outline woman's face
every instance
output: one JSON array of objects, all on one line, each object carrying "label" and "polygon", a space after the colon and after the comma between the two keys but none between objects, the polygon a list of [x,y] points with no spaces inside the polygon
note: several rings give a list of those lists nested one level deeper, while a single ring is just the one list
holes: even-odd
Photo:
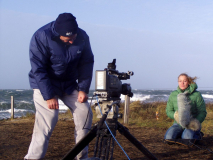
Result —
[{"label": "woman's face", "polygon": [[186,76],[180,76],[178,79],[178,83],[179,87],[181,90],[185,90],[187,88],[189,84],[188,80]]}]

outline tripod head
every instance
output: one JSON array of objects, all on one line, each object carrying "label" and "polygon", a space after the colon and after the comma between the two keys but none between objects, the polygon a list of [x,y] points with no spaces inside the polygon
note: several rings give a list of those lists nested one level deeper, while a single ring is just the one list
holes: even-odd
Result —
[{"label": "tripod head", "polygon": [[[116,119],[121,117],[121,115],[119,113],[120,102],[119,100],[115,101],[101,101],[103,100],[99,101],[100,102],[95,104],[95,108],[97,116],[97,118],[102,118],[102,114],[108,111],[107,118],[108,119]],[[100,109],[99,107],[100,105]]]}]

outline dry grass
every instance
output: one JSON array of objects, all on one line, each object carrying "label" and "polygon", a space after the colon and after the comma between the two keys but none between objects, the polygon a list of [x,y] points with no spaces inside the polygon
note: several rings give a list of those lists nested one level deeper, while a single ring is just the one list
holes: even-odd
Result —
[{"label": "dry grass", "polygon": [[[143,127],[149,127],[154,128],[152,127],[159,128],[167,128],[173,124],[172,120],[168,118],[166,114],[165,115],[166,102],[160,102],[146,103],[138,101],[137,101],[130,103],[130,112],[129,121],[129,125],[135,125]],[[156,112],[158,112],[158,117],[159,119],[157,121]]]},{"label": "dry grass", "polygon": [[[130,110],[129,121],[129,125],[135,125],[143,127],[157,128],[161,129],[168,128],[173,124],[173,120],[169,118],[168,117],[166,114],[166,102],[160,102],[146,103],[138,101],[137,101],[130,103]],[[213,103],[207,103],[206,106],[207,114],[206,118],[202,124],[202,131],[207,134],[212,134],[213,132]],[[156,112],[158,112],[159,117],[158,121],[156,117]],[[123,109],[123,105],[121,105],[121,112]]]},{"label": "dry grass", "polygon": [[[168,118],[165,111],[166,107],[166,102],[142,103],[138,101],[130,103],[130,108],[129,125],[124,124],[129,130],[132,135],[136,138],[152,153],[159,159],[213,159],[212,154],[207,151],[203,150],[199,150],[196,148],[185,148],[185,146],[173,145],[172,146],[162,143],[163,138],[166,131],[172,124],[174,121]],[[5,131],[0,133],[2,147],[0,147],[0,159],[23,159],[23,157],[26,153],[31,139],[31,135],[33,130],[34,119],[34,115],[28,114],[25,121],[1,121],[0,130]],[[74,137],[74,127],[73,121],[69,121],[72,117],[71,111],[66,111],[68,112],[59,114],[59,121],[54,131],[50,141],[47,154],[45,159],[61,159],[71,148],[71,146],[74,146],[74,139],[70,139],[70,137]],[[206,118],[202,125],[202,131],[205,133],[201,148],[205,147],[213,150],[212,142],[213,130],[213,103],[208,103],[210,104],[206,104],[208,113]],[[121,145],[132,159],[145,159],[141,153],[131,144],[127,140],[124,136],[119,136],[120,134],[118,131],[117,139]],[[117,148],[115,148],[114,156],[119,157],[116,159],[126,159],[123,152]],[[93,151],[95,144],[95,139],[90,144],[90,150],[89,155],[92,156],[94,152]],[[95,124],[98,120],[93,106],[92,108],[94,115],[93,121]],[[119,111],[123,114],[124,108],[124,104],[121,102]],[[156,111],[160,112],[159,113],[159,120],[156,119]],[[118,120],[123,124],[123,118]]]},{"label": "dry grass", "polygon": [[[128,126],[134,126],[134,125],[142,127],[152,128],[167,129],[173,124],[173,120],[169,118],[166,114],[166,102],[158,102],[146,103],[138,101],[133,101],[135,102],[131,102],[130,107],[129,119],[129,123]],[[206,134],[212,134],[213,132],[213,103],[207,103],[206,106],[207,111],[207,115],[206,118],[202,124],[202,131]],[[72,113],[68,110],[65,114],[60,114],[59,118],[62,119],[70,119],[70,115],[72,118]],[[93,115],[93,121],[94,123],[98,121],[100,120],[96,117],[95,109],[94,111],[94,106],[92,106]],[[124,103],[121,103],[120,106],[119,112],[123,114],[124,112]],[[157,111],[159,115],[159,119],[157,121],[156,115]],[[123,124],[123,118],[118,121]]]},{"label": "dry grass", "polygon": [[202,131],[207,134],[212,134],[213,132],[213,103],[207,103],[206,105],[207,115],[203,123],[202,124]]}]

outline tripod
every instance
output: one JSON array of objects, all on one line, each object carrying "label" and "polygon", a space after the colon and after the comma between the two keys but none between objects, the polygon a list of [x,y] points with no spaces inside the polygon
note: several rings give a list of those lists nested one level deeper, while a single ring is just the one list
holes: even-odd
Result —
[{"label": "tripod", "polygon": [[[132,135],[130,133],[126,127],[125,127],[117,121],[117,118],[107,119],[107,116],[111,110],[117,103],[118,106],[118,102],[114,102],[110,105],[104,105],[105,111],[105,112],[99,122],[96,123],[87,134],[61,159],[64,160],[71,160],[75,158],[82,149],[84,149],[96,136],[96,142],[94,150],[94,157],[98,157],[102,160],[108,160],[108,159],[112,160],[113,158],[114,143],[114,139],[112,137],[112,133],[115,138],[116,134],[116,130],[118,130],[120,134],[124,136],[136,147],[146,156],[150,159],[154,160],[158,159],[150,152]],[[105,119],[108,125],[104,124]],[[111,130],[111,134],[109,130],[109,128]],[[117,116],[117,112],[115,115]]]}]

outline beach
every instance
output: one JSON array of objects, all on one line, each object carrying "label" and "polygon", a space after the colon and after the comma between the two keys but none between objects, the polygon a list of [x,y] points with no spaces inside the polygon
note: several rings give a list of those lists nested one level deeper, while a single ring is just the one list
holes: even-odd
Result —
[{"label": "beach", "polygon": [[[189,147],[181,145],[170,145],[163,143],[163,138],[167,128],[158,128],[140,127],[132,124],[130,125],[125,125],[129,130],[130,133],[145,147],[156,157],[160,160],[191,159],[206,159],[213,159],[213,153],[211,153],[207,150],[202,150],[196,147]],[[23,160],[23,158],[27,153],[28,148],[30,143],[33,129],[34,119],[35,119],[34,115],[23,118],[17,118],[13,120],[9,119],[0,121],[0,159],[9,160],[14,159],[19,160]],[[44,160],[58,160],[63,158],[70,150],[75,144],[74,141],[74,124],[72,119],[69,115],[65,114],[59,114],[59,120],[54,130],[49,142],[49,146]],[[133,145],[122,135],[118,131],[116,137],[116,138],[120,144],[124,149],[130,158],[132,160],[144,160],[149,159],[142,153]],[[213,150],[213,134],[205,134],[202,143],[197,145],[203,149],[207,148]],[[117,144],[115,144],[113,158],[116,160],[123,160],[128,159],[123,152]],[[89,144],[89,157],[93,157],[95,139]]]}]

